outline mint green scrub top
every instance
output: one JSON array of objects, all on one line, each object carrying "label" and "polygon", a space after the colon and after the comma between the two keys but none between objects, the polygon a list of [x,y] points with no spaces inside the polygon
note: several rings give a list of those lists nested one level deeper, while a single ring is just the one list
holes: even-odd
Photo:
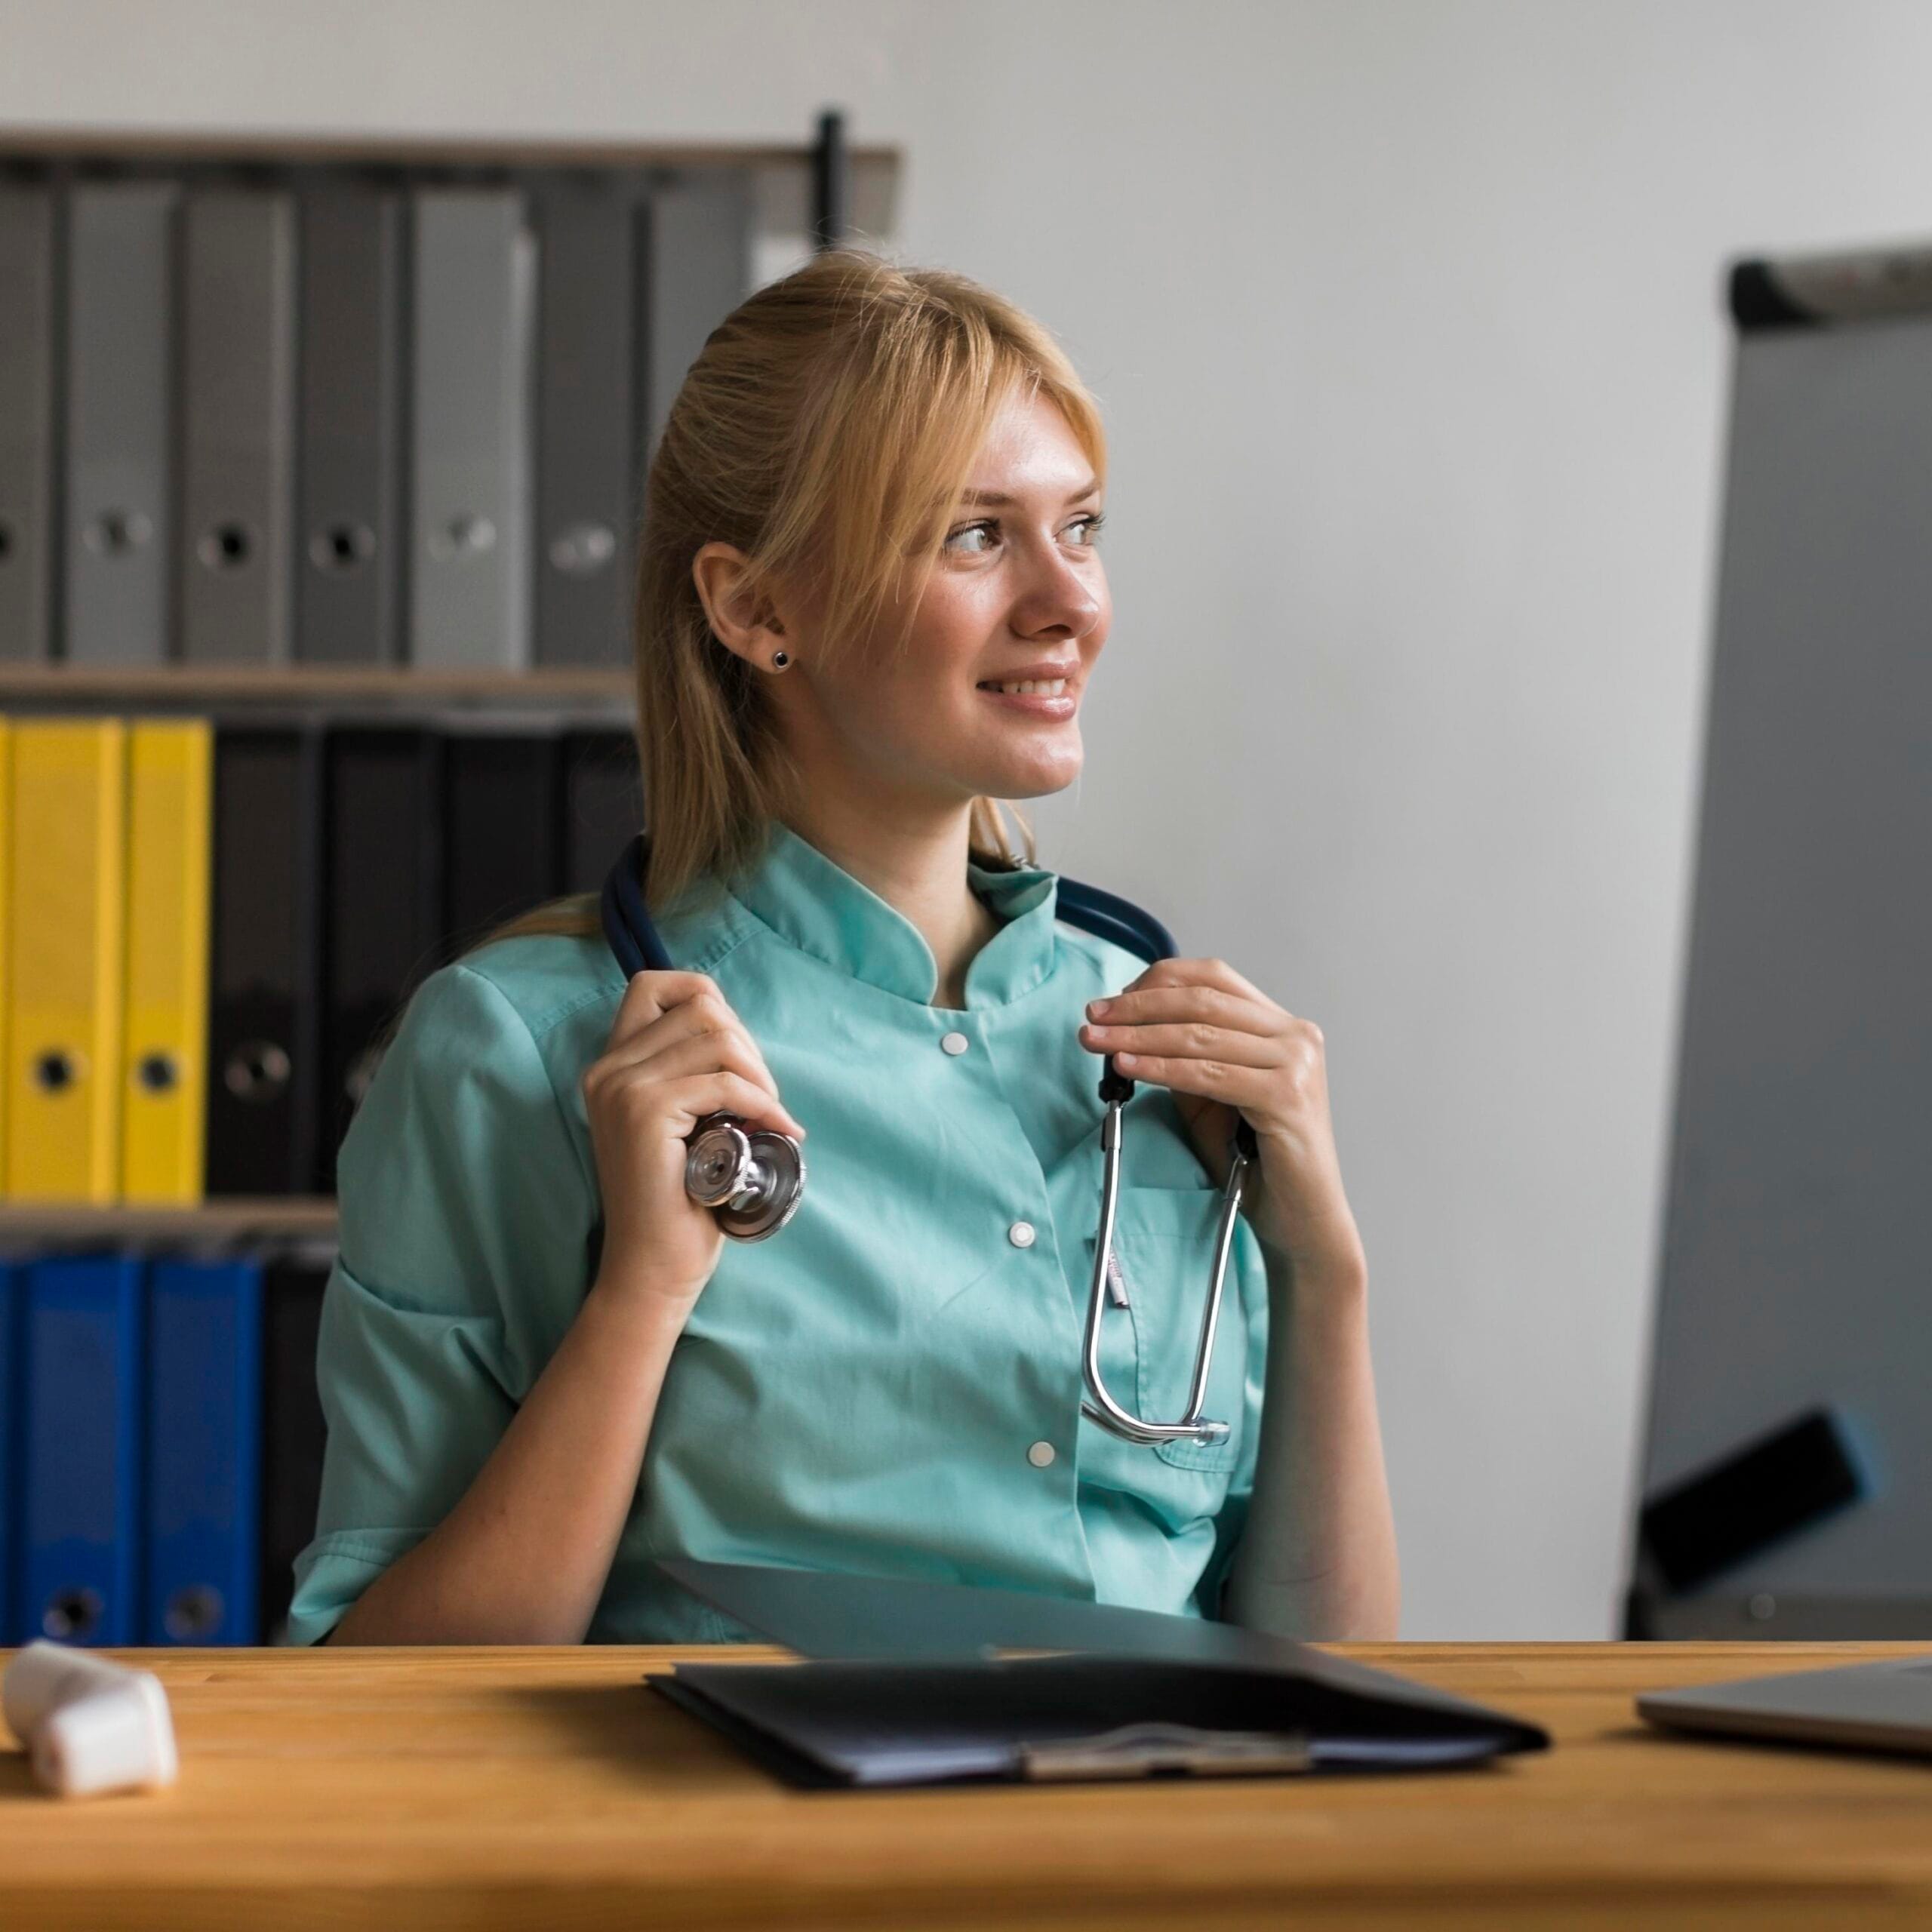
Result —
[{"label": "mint green scrub top", "polygon": [[[808,1186],[791,1222],[762,1242],[728,1241],[672,1354],[625,1527],[587,1637],[595,1642],[719,1642],[749,1634],[652,1572],[651,1558],[672,1555],[1001,1586],[1183,1614],[1214,1615],[1253,1487],[1266,1344],[1266,1287],[1262,1251],[1244,1217],[1238,1219],[1204,1414],[1232,1425],[1218,1444],[1131,1444],[1082,1417],[1081,1338],[1100,1197],[1101,1060],[1077,1036],[1088,999],[1121,989],[1144,968],[1131,952],[1055,921],[1057,878],[1047,869],[971,868],[971,886],[1003,923],[970,963],[963,1010],[935,1008],[936,960],[913,924],[809,843],[775,821],[761,856],[727,894],[706,878],[655,915],[674,964],[711,976],[758,1045],[786,1105],[807,1127]],[[603,938],[543,936],[500,940],[434,973],[415,992],[340,1154],[340,1248],[323,1300],[317,1376],[328,1433],[317,1535],[296,1563],[291,1640],[319,1639],[385,1567],[435,1528],[466,1492],[571,1324],[595,1276],[601,1213],[580,1078],[604,1050],[626,981]],[[1104,1318],[1103,1365],[1112,1392],[1149,1419],[1173,1420],[1185,1409],[1220,1197],[1164,1088],[1140,1084],[1127,1106],[1115,1249],[1128,1300]]]}]

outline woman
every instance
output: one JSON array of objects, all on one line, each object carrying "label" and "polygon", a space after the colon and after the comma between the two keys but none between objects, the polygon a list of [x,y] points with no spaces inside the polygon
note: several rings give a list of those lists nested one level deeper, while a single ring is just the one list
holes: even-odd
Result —
[{"label": "woman", "polygon": [[[1140,960],[1054,921],[1054,875],[1009,853],[997,801],[1059,791],[1081,768],[1078,707],[1111,621],[1097,534],[1106,451],[1095,404],[1039,325],[967,279],[832,251],[752,296],[712,334],[677,396],[648,476],[639,568],[637,683],[651,853],[646,894],[675,969],[623,977],[586,903],[546,908],[422,986],[342,1148],[340,1254],[325,1300],[318,1374],[330,1430],[318,1537],[298,1562],[291,1635],[343,1642],[710,1641],[743,1634],[654,1573],[656,1555],[932,1577],[1216,1616],[1300,1636],[1392,1635],[1397,1571],[1368,1359],[1366,1263],[1337,1170],[1319,1034],[1217,959]],[[1080,1343],[1099,1198],[1101,1056],[1134,1077],[1115,1241],[1124,1299],[1103,1324],[1107,1382],[1148,1417],[1181,1413],[1237,1108],[1260,1150],[1236,1235],[1206,1413],[1231,1425],[1221,1441],[1136,1445],[1081,1417]],[[769,1241],[731,1244],[682,1186],[685,1139],[717,1109],[799,1137],[811,1168],[803,1205]]]}]

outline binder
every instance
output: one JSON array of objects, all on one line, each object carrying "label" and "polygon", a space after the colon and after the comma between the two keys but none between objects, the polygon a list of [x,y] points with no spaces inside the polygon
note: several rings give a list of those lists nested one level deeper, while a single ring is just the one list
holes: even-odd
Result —
[{"label": "binder", "polygon": [[419,189],[414,196],[410,655],[419,665],[448,669],[518,668],[529,661],[530,386],[536,266],[534,238],[524,226],[522,198],[512,190]]},{"label": "binder", "polygon": [[122,1060],[121,1195],[128,1202],[189,1204],[202,1198],[204,1167],[213,727],[205,720],[137,720],[128,734],[128,889]]},{"label": "binder", "polygon": [[401,655],[398,444],[401,376],[402,204],[396,194],[344,180],[322,183],[302,201],[300,255],[300,395],[296,655],[309,661],[394,663]]},{"label": "binder", "polygon": [[56,392],[55,223],[52,190],[43,183],[0,184],[0,660],[48,660],[53,650],[54,398]]},{"label": "binder", "polygon": [[95,663],[155,663],[171,655],[169,558],[171,527],[172,256],[178,192],[167,181],[82,184],[72,192],[68,260],[65,507],[61,543],[66,591],[63,639],[69,660]]},{"label": "binder", "polygon": [[284,189],[206,189],[187,196],[183,220],[182,540],[178,555],[183,657],[199,661],[285,662],[289,656],[289,550],[293,423],[294,232],[292,196]]},{"label": "binder", "polygon": [[146,1543],[141,1642],[149,1644],[248,1644],[255,1641],[257,1577],[262,1278],[259,1262],[247,1259],[218,1261],[158,1260],[149,1266],[146,1333]]},{"label": "binder", "polygon": [[371,729],[334,731],[327,740],[325,820],[324,1082],[318,1131],[318,1185],[324,1192],[333,1189],[336,1149],[373,1075],[390,1030],[419,976],[436,961],[441,897],[440,739],[426,730]]},{"label": "binder", "polygon": [[13,727],[13,808],[9,822],[11,912],[5,1193],[15,1199],[106,1202],[114,1198],[120,1177],[119,1109],[126,731],[122,721],[17,718]]},{"label": "binder", "polygon": [[564,891],[569,893],[598,892],[620,850],[644,826],[644,809],[635,739],[629,733],[616,730],[585,730],[566,734],[562,743]]},{"label": "binder", "polygon": [[211,1195],[305,1193],[315,1184],[315,1129],[320,1060],[319,1017],[321,740],[318,732],[295,728],[223,726],[215,740],[209,1039],[206,1086],[206,1189]]},{"label": "binder", "polygon": [[323,1297],[330,1270],[327,1258],[309,1259],[296,1251],[274,1260],[266,1269],[263,1294],[262,1466],[260,1576],[257,1625],[260,1641],[281,1641],[293,1596],[294,1562],[316,1534],[327,1428],[318,1390],[316,1362]]},{"label": "binder", "polygon": [[535,661],[615,666],[629,663],[632,562],[638,453],[634,312],[638,275],[638,206],[620,183],[581,186],[565,179],[546,187],[537,198],[542,265],[538,331]]},{"label": "binder", "polygon": [[443,746],[443,817],[446,839],[440,931],[450,957],[478,941],[497,925],[554,896],[558,869],[558,743],[555,736],[477,734],[450,735]]},{"label": "binder", "polygon": [[125,1255],[51,1257],[29,1265],[19,1350],[22,1401],[18,1628],[22,1636],[94,1645],[128,1644],[137,1641],[141,1431],[141,1277],[138,1259]]},{"label": "binder", "polygon": [[[9,1099],[11,1081],[8,1044],[11,1003],[9,967],[12,946],[10,907],[10,888],[12,839],[10,829],[16,814],[12,784],[12,742],[11,721],[0,715],[0,1201],[7,1195]],[[0,1570],[0,1624],[4,1623],[7,1598],[5,1573]],[[0,1512],[4,1510],[4,1492],[0,1492]]]},{"label": "binder", "polygon": [[17,1517],[16,1449],[21,1385],[17,1372],[19,1305],[24,1291],[21,1270],[0,1257],[0,1647],[14,1647],[26,1640],[16,1632],[14,1580],[18,1531]]},{"label": "binder", "polygon": [[644,433],[641,438],[648,452],[654,450],[672,402],[709,333],[750,292],[753,190],[746,171],[722,169],[691,173],[653,192],[648,206],[650,245],[646,328]]}]

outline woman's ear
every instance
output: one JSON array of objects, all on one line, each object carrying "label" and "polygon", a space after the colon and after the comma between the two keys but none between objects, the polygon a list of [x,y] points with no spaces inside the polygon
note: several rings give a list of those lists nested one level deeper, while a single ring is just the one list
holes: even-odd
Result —
[{"label": "woman's ear", "polygon": [[745,553],[730,544],[715,540],[702,546],[693,560],[692,577],[712,631],[725,648],[758,668],[768,669],[786,630],[768,594],[761,592],[750,576]]}]

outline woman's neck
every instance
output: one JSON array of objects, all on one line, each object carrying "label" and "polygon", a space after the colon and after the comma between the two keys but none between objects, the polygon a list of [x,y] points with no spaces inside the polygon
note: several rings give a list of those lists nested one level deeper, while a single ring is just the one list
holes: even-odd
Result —
[{"label": "woman's neck", "polygon": [[860,801],[820,795],[788,809],[782,815],[787,826],[901,913],[925,938],[938,967],[938,979],[931,1003],[940,1008],[958,1008],[964,1005],[964,980],[972,959],[998,928],[998,919],[971,889],[966,872],[970,855],[970,807],[926,817],[900,809],[878,809]]}]

